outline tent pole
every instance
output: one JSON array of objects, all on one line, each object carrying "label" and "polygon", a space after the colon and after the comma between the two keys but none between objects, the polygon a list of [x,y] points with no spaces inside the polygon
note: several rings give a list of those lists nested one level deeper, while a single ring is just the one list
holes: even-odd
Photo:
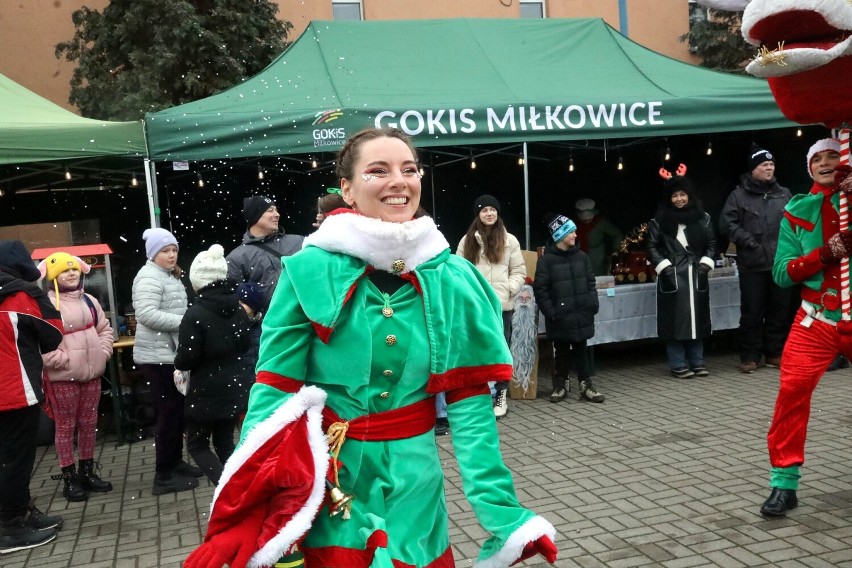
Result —
[{"label": "tent pole", "polygon": [[432,216],[436,223],[438,222],[436,206],[435,185],[435,174],[436,172],[434,166],[434,156],[430,151],[430,170],[432,201]]},{"label": "tent pole", "polygon": [[159,212],[157,191],[156,182],[156,174],[155,163],[147,158],[144,161],[145,167],[146,185],[151,228],[155,228],[159,227]]},{"label": "tent pole", "polygon": [[529,197],[529,171],[528,167],[529,163],[527,148],[527,142],[523,142],[523,157],[524,191],[525,213],[525,250],[530,250],[530,220]]}]

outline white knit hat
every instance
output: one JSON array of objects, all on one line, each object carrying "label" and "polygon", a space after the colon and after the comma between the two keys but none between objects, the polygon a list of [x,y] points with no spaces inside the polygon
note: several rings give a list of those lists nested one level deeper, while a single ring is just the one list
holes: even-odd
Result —
[{"label": "white knit hat", "polygon": [[162,228],[148,228],[143,233],[143,238],[145,242],[146,254],[148,259],[153,260],[162,249],[168,246],[174,245],[179,248],[178,242],[173,234],[167,230]]},{"label": "white knit hat", "polygon": [[808,175],[813,179],[810,162],[814,155],[820,152],[831,150],[835,151],[839,153],[841,148],[839,140],[832,138],[827,138],[816,141],[808,150],[806,164]]},{"label": "white knit hat", "polygon": [[227,279],[228,267],[224,255],[224,250],[222,246],[218,244],[213,244],[207,251],[203,251],[197,255],[190,266],[189,275],[190,282],[196,291],[216,281]]}]

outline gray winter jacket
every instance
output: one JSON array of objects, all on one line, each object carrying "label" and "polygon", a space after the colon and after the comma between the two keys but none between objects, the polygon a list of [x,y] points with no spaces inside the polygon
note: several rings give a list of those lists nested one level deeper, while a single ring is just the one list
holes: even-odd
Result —
[{"label": "gray winter jacket", "polygon": [[[237,247],[227,255],[228,269],[228,278],[236,283],[251,282],[259,284],[263,291],[265,299],[264,313],[268,306],[282,270],[281,257],[291,255],[301,250],[304,237],[299,235],[289,235],[282,232],[262,238],[255,238],[247,231],[244,235],[242,244]],[[263,247],[269,247],[279,254],[272,252]]]},{"label": "gray winter jacket", "polygon": [[135,277],[132,288],[132,300],[137,322],[133,358],[136,364],[173,364],[178,343],[178,331],[183,315],[187,309],[187,295],[183,282],[150,260],[148,260]]},{"label": "gray winter jacket", "polygon": [[745,272],[771,271],[777,247],[781,220],[786,206],[791,198],[791,193],[786,187],[780,186],[774,178],[768,182],[757,181],[749,174],[744,174],[741,178],[740,183],[729,195],[720,215],[719,225],[721,234],[737,246],[737,266],[739,271]]}]

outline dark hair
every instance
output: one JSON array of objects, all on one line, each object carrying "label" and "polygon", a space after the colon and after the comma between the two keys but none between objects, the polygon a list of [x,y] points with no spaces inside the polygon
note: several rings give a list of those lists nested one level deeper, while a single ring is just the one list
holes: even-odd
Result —
[{"label": "dark hair", "polygon": [[498,263],[503,257],[505,252],[506,236],[506,231],[502,218],[498,215],[497,220],[494,225],[489,226],[484,224],[481,220],[479,215],[477,214],[468,229],[465,235],[465,242],[462,256],[474,264],[478,263],[480,255],[480,245],[476,238],[476,234],[478,231],[483,241],[483,251],[487,259],[492,263]]},{"label": "dark hair", "polygon": [[363,143],[382,137],[396,138],[402,141],[408,146],[412,153],[415,161],[419,161],[417,152],[409,136],[402,131],[396,128],[368,128],[360,131],[349,138],[338,153],[336,161],[335,173],[339,179],[352,179],[354,175],[353,167],[359,156],[359,148]]},{"label": "dark hair", "polygon": [[318,212],[324,215],[338,208],[349,208],[349,206],[339,193],[329,193],[318,198]]}]

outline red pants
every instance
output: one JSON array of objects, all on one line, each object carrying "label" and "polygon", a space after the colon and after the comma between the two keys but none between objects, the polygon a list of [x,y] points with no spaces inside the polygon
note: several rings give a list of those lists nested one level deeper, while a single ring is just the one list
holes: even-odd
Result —
[{"label": "red pants", "polygon": [[59,381],[52,384],[55,396],[55,446],[61,468],[74,464],[74,435],[76,431],[79,460],[93,459],[96,438],[97,414],[101,384],[100,377],[84,383]]},{"label": "red pants", "polygon": [[815,319],[808,328],[800,324],[806,313],[800,307],[784,347],[781,364],[780,387],[771,424],[767,438],[770,461],[773,467],[787,467],[801,465],[804,461],[804,449],[812,395],[820,379],[838,353],[842,353],[848,358],[852,358],[852,335],[840,335],[836,327]]}]

